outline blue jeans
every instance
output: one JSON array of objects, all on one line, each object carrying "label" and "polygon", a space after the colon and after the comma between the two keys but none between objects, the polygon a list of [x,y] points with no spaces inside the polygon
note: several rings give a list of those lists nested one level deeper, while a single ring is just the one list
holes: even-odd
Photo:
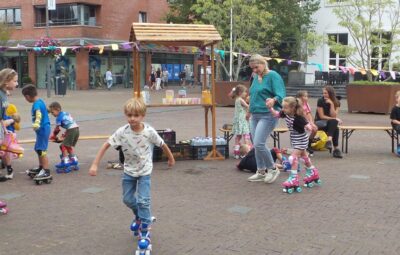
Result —
[{"label": "blue jeans", "polygon": [[110,89],[111,88],[113,84],[113,80],[107,80],[107,88]]},{"label": "blue jeans", "polygon": [[274,165],[273,159],[269,149],[266,145],[266,141],[277,124],[278,122],[277,118],[273,117],[271,113],[253,113],[251,117],[250,123],[251,133],[255,150],[255,156],[257,165],[257,169],[260,170],[273,169]]},{"label": "blue jeans", "polygon": [[150,209],[151,201],[151,193],[150,195],[151,187],[151,175],[137,177],[133,177],[125,173],[123,174],[122,181],[123,197],[123,201],[127,207],[131,208],[137,219],[140,219],[142,223],[151,224],[151,213]]}]

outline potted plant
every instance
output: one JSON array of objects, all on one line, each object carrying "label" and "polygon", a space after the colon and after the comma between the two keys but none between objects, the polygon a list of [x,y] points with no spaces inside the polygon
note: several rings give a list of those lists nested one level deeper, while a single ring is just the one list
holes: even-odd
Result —
[{"label": "potted plant", "polygon": [[394,94],[400,89],[400,83],[396,82],[377,82],[361,81],[357,81],[347,85],[347,93],[348,111],[351,112],[355,111],[362,112],[382,113],[385,114],[390,113],[391,110],[395,102]]},{"label": "potted plant", "polygon": [[24,85],[31,84],[33,82],[31,78],[29,76],[25,76],[21,78],[21,79],[22,86],[20,87],[26,86]]}]

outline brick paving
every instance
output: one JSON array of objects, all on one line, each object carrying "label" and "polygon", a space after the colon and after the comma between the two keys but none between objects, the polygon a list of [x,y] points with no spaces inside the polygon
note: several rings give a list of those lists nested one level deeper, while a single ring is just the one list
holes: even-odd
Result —
[{"label": "brick paving", "polygon": [[[391,153],[389,136],[382,131],[358,131],[351,136],[348,154],[341,160],[332,158],[327,152],[317,152],[311,161],[320,169],[323,186],[305,190],[301,193],[289,195],[283,193],[279,184],[287,177],[283,172],[274,184],[250,183],[246,181],[249,174],[235,170],[236,160],[214,161],[179,161],[173,169],[168,169],[166,163],[156,163],[152,178],[153,212],[158,219],[152,229],[154,254],[400,254],[398,238],[400,231],[398,173],[400,169],[399,158]],[[129,229],[132,216],[121,200],[120,171],[105,169],[107,160],[117,159],[117,152],[109,150],[101,164],[98,177],[88,177],[87,170],[103,140],[92,140],[78,142],[77,152],[80,158],[82,170],[74,173],[54,176],[54,182],[49,185],[36,186],[22,171],[36,165],[36,157],[30,145],[25,145],[26,151],[25,157],[13,163],[16,173],[14,180],[0,184],[0,199],[9,202],[10,214],[0,216],[0,254],[133,254],[136,246]],[[71,91],[67,96],[45,99],[47,103],[56,100],[79,121],[82,135],[109,134],[124,123],[124,117],[121,113],[122,104],[131,96],[131,90],[97,91]],[[146,120],[158,129],[173,128],[177,133],[177,140],[187,139],[204,133],[204,111],[198,107],[178,108],[149,108]],[[389,115],[347,114],[345,100],[340,115],[346,125],[389,125]],[[31,105],[25,102],[17,89],[10,101],[16,103],[21,113],[24,128],[19,134],[20,139],[33,138],[33,133],[29,126]],[[217,128],[232,120],[233,108],[219,107],[217,111]],[[51,166],[58,161],[58,145],[51,143],[49,151]],[[289,146],[288,134],[282,136],[282,146]],[[315,111],[316,100],[312,99],[310,104]],[[153,99],[160,97],[159,93]]]}]

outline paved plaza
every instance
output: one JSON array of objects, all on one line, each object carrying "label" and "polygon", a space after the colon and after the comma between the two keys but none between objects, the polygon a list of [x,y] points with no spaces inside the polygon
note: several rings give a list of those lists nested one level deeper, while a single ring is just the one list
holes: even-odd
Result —
[{"label": "paved plaza", "polygon": [[[349,153],[342,159],[335,159],[327,152],[316,152],[311,161],[319,168],[323,185],[291,195],[283,194],[280,184],[288,175],[283,172],[275,183],[270,184],[246,182],[249,174],[235,169],[236,160],[214,161],[178,161],[172,169],[168,169],[166,162],[155,163],[152,178],[152,210],[158,221],[153,225],[152,236],[154,254],[167,255],[253,254],[400,254],[400,191],[398,183],[400,170],[400,159],[391,153],[390,137],[384,131],[356,131],[349,140]],[[10,214],[0,216],[0,255],[10,255],[91,254],[122,255],[134,254],[136,243],[129,229],[133,213],[122,203],[120,179],[122,171],[106,169],[107,160],[115,160],[118,156],[116,151],[111,149],[107,152],[99,168],[98,177],[88,176],[88,167],[104,140],[78,141],[77,150],[82,170],[68,174],[55,174],[52,184],[38,186],[24,173],[25,169],[37,166],[37,160],[31,144],[25,144],[25,157],[13,162],[16,173],[13,180],[0,184],[0,200],[8,201]],[[126,123],[122,110],[123,103],[132,96],[132,90],[117,89],[113,90],[69,91],[65,97],[53,96],[47,100],[45,90],[39,92],[47,103],[57,101],[79,121],[81,135],[107,135]],[[149,108],[145,120],[157,129],[173,128],[176,132],[178,140],[184,140],[204,134],[204,110],[200,107]],[[340,117],[346,125],[389,125],[389,115],[347,113],[346,100],[342,100]],[[22,116],[23,128],[18,135],[20,139],[34,139],[34,133],[30,127],[30,104],[25,101],[18,88],[9,99],[16,104]],[[217,128],[232,121],[234,108],[229,107],[217,107]],[[52,166],[59,161],[58,144],[49,144],[49,158]],[[281,136],[283,147],[289,147],[289,137],[287,133]],[[153,92],[152,100],[161,100],[161,92]],[[310,105],[315,111],[317,99],[311,99]],[[191,94],[201,97],[198,90],[192,89]]]}]

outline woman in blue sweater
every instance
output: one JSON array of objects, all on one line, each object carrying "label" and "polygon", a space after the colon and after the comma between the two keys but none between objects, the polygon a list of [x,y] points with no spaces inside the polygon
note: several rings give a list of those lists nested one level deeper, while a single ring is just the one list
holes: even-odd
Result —
[{"label": "woman in blue sweater", "polygon": [[279,175],[279,170],[276,168],[269,149],[266,145],[266,141],[269,136],[279,121],[270,113],[269,108],[272,107],[278,111],[280,110],[282,101],[286,94],[284,83],[280,75],[276,72],[268,69],[267,61],[260,55],[256,54],[251,56],[249,64],[253,71],[253,80],[249,91],[250,99],[249,110],[251,133],[255,150],[255,154],[257,165],[257,172],[247,179],[252,182],[261,181],[268,183],[274,182]]}]

